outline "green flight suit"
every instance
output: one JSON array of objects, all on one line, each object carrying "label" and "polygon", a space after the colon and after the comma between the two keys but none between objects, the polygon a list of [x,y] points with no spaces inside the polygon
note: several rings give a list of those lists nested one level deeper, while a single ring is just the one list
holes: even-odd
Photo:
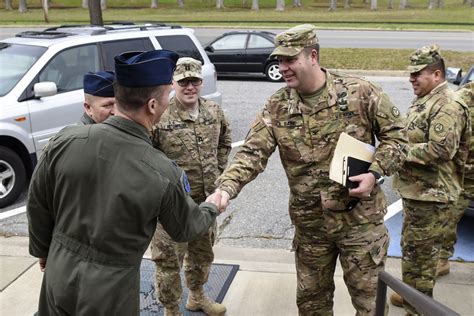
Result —
[{"label": "green flight suit", "polygon": [[47,260],[39,304],[39,315],[139,315],[139,272],[141,259],[148,246],[159,221],[170,236],[179,241],[188,241],[205,233],[214,222],[217,212],[215,205],[203,202],[199,207],[189,196],[189,187],[184,172],[158,150],[152,147],[148,131],[142,125],[114,115],[101,124],[66,127],[55,136],[46,147],[34,172],[31,182],[27,205],[27,213],[29,222],[30,254]]},{"label": "green flight suit", "polygon": [[360,78],[334,74],[324,70],[326,77],[326,86],[316,104],[306,104],[296,90],[284,86],[270,97],[252,125],[244,144],[236,154],[231,164],[218,179],[219,188],[228,192],[233,199],[244,186],[265,169],[268,159],[277,147],[290,189],[289,214],[295,229],[294,243],[297,274],[297,304],[301,315],[333,315],[334,271],[338,256],[344,271],[344,278],[358,315],[369,315],[374,313],[377,275],[384,267],[389,239],[383,219],[386,212],[386,202],[381,188],[376,185],[370,197],[361,200],[353,210],[347,211],[347,205],[351,198],[348,189],[329,179],[329,166],[340,134],[344,132],[366,143],[375,144],[375,137],[380,141],[370,169],[384,175],[391,175],[401,166],[405,155],[406,136],[399,111],[378,87]]},{"label": "green flight suit", "polygon": [[96,122],[89,116],[84,112],[81,118],[79,123],[77,124],[81,125],[85,125],[96,124]]}]

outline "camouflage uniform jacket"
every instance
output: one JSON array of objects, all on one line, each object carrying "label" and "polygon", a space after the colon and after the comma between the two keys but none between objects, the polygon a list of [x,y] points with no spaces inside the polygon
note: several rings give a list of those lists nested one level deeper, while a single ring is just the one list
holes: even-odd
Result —
[{"label": "camouflage uniform jacket", "polygon": [[154,146],[164,152],[168,157],[176,162],[187,174],[191,188],[191,196],[197,201],[203,200],[215,190],[215,181],[225,168],[231,148],[231,132],[229,124],[220,106],[214,102],[199,98],[199,116],[195,119],[190,116],[189,112],[180,105],[176,98],[172,98],[168,107],[153,132],[153,142]]},{"label": "camouflage uniform jacket", "polygon": [[266,103],[263,110],[254,121],[243,145],[228,168],[218,180],[218,185],[233,197],[237,195],[245,184],[251,181],[264,169],[271,154],[278,147],[281,160],[287,176],[290,188],[290,200],[289,211],[295,225],[294,213],[314,213],[314,209],[320,209],[322,201],[323,211],[311,215],[308,219],[324,215],[325,226],[329,230],[342,228],[343,223],[377,223],[383,221],[386,204],[380,189],[377,185],[371,197],[363,200],[350,212],[344,212],[347,202],[351,199],[346,188],[329,179],[329,166],[339,136],[343,131],[364,142],[374,144],[376,136],[380,142],[370,169],[385,175],[393,174],[402,164],[405,155],[404,150],[406,139],[399,111],[390,101],[387,95],[371,83],[358,78],[329,73],[323,69],[326,73],[326,88],[317,105],[306,106],[296,90],[286,87],[282,88],[272,95]]},{"label": "camouflage uniform jacket", "polygon": [[467,159],[469,142],[471,133],[471,124],[467,106],[459,99],[455,101],[456,96],[449,88],[446,81],[437,86],[425,96],[414,100],[407,113],[406,126],[409,142],[407,157],[402,170],[395,179],[394,184],[403,198],[416,200],[440,202],[444,203],[457,200],[462,189],[464,170],[464,165]]},{"label": "camouflage uniform jacket", "polygon": [[85,125],[96,124],[96,122],[89,116],[84,112],[82,116],[78,125]]},{"label": "camouflage uniform jacket", "polygon": [[[474,199],[474,138],[471,136],[469,143],[469,152],[465,167],[464,187],[464,191],[468,198]],[[470,113],[471,121],[471,125],[474,120],[474,96],[473,92],[474,86],[474,82],[470,82],[462,87],[456,91],[457,96],[468,106]],[[471,133],[472,131],[472,125],[471,127]]]}]

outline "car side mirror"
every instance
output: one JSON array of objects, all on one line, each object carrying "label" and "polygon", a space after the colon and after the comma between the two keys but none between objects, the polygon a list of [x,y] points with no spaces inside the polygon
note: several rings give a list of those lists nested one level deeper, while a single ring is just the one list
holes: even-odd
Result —
[{"label": "car side mirror", "polygon": [[461,82],[462,78],[462,70],[461,68],[449,67],[446,70],[446,80],[451,83],[458,85]]},{"label": "car side mirror", "polygon": [[214,48],[211,46],[206,46],[205,49],[205,51],[213,53],[214,52]]},{"label": "car side mirror", "polygon": [[37,98],[51,96],[57,94],[57,88],[56,83],[52,82],[42,82],[34,84],[33,92],[34,90],[34,96]]}]

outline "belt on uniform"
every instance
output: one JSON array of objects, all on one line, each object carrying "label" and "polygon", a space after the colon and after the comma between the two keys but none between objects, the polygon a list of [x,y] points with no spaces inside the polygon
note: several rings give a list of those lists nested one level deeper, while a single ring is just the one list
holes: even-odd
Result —
[{"label": "belt on uniform", "polygon": [[123,255],[113,255],[107,254],[91,246],[78,241],[62,233],[56,231],[53,236],[53,242],[56,242],[66,248],[70,251],[87,260],[101,264],[107,265],[120,266],[134,266],[139,265],[142,259],[142,253],[138,253]]}]

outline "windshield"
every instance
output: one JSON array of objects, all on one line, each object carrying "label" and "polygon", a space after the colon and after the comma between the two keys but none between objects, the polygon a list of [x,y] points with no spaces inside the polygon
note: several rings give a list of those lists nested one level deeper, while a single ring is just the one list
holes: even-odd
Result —
[{"label": "windshield", "polygon": [[43,47],[13,44],[0,42],[0,96],[6,95],[19,81],[24,75],[46,50],[48,48]]}]

